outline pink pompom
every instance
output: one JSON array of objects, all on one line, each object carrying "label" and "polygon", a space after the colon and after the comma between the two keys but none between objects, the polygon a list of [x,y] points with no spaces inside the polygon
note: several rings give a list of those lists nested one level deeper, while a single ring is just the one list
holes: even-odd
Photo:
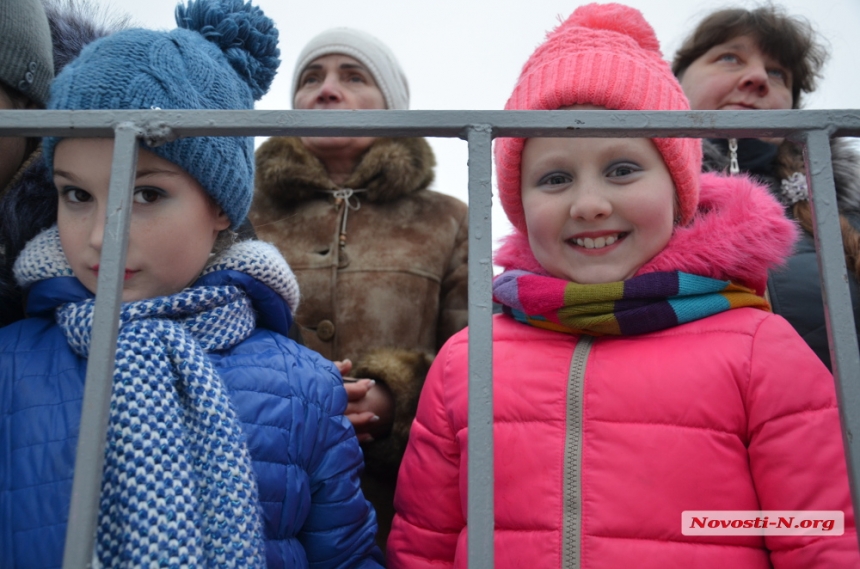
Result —
[{"label": "pink pompom", "polygon": [[561,27],[574,26],[584,27],[599,30],[605,30],[612,31],[629,36],[633,39],[644,49],[660,52],[659,42],[653,29],[644,18],[641,12],[631,7],[615,3],[605,4],[598,4],[594,3],[578,7]]}]

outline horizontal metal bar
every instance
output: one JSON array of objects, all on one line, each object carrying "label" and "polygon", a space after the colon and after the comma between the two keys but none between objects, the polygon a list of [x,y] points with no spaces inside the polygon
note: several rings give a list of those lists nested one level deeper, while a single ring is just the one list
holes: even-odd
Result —
[{"label": "horizontal metal bar", "polygon": [[140,110],[128,111],[0,111],[0,136],[47,136],[110,137],[119,122],[129,122],[140,126],[147,135],[158,137],[171,133],[175,136],[273,136],[278,135],[397,136],[464,137],[469,125],[490,124],[493,137],[575,136],[602,137],[785,137],[802,131],[823,130],[834,136],[860,136],[860,110],[701,111],[365,111],[263,111]]}]

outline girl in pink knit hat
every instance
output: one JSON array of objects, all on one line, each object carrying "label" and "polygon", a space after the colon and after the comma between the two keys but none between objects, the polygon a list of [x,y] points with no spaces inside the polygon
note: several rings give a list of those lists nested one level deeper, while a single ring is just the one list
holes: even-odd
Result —
[{"label": "girl in pink knit hat", "polygon": [[[797,232],[767,191],[746,178],[700,174],[700,141],[696,139],[499,139],[494,150],[503,207],[515,228],[495,258],[505,270],[494,282],[494,295],[505,311],[494,319],[495,563],[498,568],[859,567],[860,561],[832,376],[785,320],[772,314],[764,293],[768,268],[779,265],[790,251]],[[389,567],[465,567],[467,539],[468,330],[453,336],[438,354],[426,380],[398,480],[395,523],[388,543]],[[654,32],[638,11],[616,4],[579,7],[529,58],[506,109],[689,110],[688,102],[662,56]]]}]

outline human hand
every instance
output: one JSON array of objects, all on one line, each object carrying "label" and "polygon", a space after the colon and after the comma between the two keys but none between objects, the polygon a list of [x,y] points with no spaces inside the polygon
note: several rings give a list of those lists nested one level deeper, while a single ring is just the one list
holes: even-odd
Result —
[{"label": "human hand", "polygon": [[348,398],[348,403],[345,415],[353,425],[360,443],[370,442],[377,438],[387,435],[393,422],[394,406],[393,397],[388,388],[381,384],[377,384],[374,380],[365,378],[356,379],[348,376],[352,369],[352,362],[347,360],[333,362],[344,377],[344,385]]}]

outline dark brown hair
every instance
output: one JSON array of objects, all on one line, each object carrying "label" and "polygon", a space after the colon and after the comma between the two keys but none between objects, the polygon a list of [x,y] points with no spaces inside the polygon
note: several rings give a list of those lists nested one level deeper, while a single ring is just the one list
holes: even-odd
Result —
[{"label": "dark brown hair", "polygon": [[804,18],[787,15],[782,8],[770,4],[751,10],[739,8],[719,10],[706,17],[687,38],[675,55],[672,65],[672,72],[680,79],[686,69],[696,60],[712,48],[740,36],[751,36],[760,50],[791,73],[792,108],[800,108],[800,93],[810,93],[815,90],[817,81],[821,76],[821,70],[828,56],[827,50],[820,42],[810,23]]},{"label": "dark brown hair", "polygon": [[[860,281],[860,234],[840,211],[839,217],[841,234],[843,242],[843,249],[847,270]],[[787,178],[795,172],[804,172],[805,168],[801,149],[795,144],[785,139],[779,146],[775,170],[777,175],[781,180]],[[813,217],[809,201],[804,200],[792,205],[792,212],[802,229],[810,235],[814,235],[813,228]]]}]

